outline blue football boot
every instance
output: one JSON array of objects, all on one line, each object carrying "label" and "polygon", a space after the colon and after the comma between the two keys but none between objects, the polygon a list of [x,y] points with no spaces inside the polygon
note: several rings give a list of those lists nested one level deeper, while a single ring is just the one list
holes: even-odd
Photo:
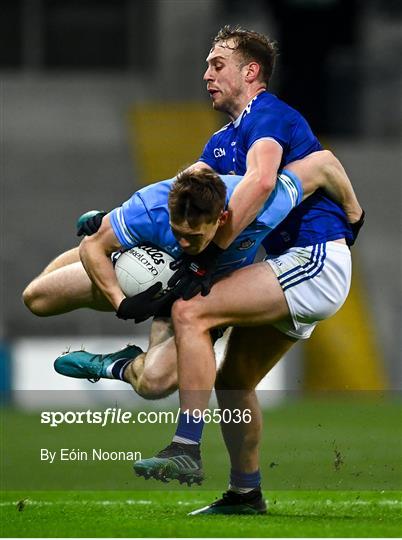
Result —
[{"label": "blue football boot", "polygon": [[63,354],[56,359],[54,363],[55,370],[60,374],[70,377],[87,379],[92,382],[96,382],[103,378],[113,378],[106,370],[110,365],[118,360],[127,360],[127,364],[142,353],[142,349],[134,345],[129,345],[121,350],[113,353],[103,354],[93,354],[83,350],[70,352]]},{"label": "blue football boot", "polygon": [[185,483],[189,486],[195,483],[200,485],[204,478],[200,453],[199,445],[190,445],[173,442],[154,457],[137,461],[133,465],[134,471],[138,476],[142,476],[146,479],[152,478],[164,482],[168,482],[171,480],[178,480],[181,484]]}]

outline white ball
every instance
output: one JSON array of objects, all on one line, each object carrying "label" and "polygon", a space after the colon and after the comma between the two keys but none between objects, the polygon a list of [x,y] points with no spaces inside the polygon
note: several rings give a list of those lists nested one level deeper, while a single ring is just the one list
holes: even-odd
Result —
[{"label": "white ball", "polygon": [[129,297],[134,296],[146,290],[158,281],[162,282],[162,290],[167,287],[167,283],[174,272],[169,266],[174,258],[157,247],[141,245],[133,248],[121,254],[117,259],[115,266],[115,271],[119,285],[126,296]]}]

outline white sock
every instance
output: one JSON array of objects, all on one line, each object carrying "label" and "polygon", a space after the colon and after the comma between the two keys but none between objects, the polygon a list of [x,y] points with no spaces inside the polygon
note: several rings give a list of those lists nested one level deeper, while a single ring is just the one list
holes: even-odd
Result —
[{"label": "white sock", "polygon": [[256,488],[246,487],[238,487],[231,484],[230,483],[228,489],[238,494],[245,494],[251,492],[251,491]]},{"label": "white sock", "polygon": [[175,435],[173,438],[173,442],[175,442],[183,444],[193,445],[197,445],[200,444],[195,441],[182,437]]}]

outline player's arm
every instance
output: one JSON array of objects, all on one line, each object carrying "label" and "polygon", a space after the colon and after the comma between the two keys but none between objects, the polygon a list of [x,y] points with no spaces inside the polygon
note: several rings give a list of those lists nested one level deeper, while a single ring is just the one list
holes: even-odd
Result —
[{"label": "player's arm", "polygon": [[225,250],[241,232],[255,219],[266,200],[268,199],[275,186],[278,171],[282,157],[282,147],[275,141],[267,139],[262,139],[255,142],[247,153],[247,170],[243,179],[238,185],[234,191],[229,202],[229,218],[226,223],[218,231],[214,239],[215,243]]},{"label": "player's arm", "polygon": [[204,297],[209,293],[212,283],[213,274],[216,268],[218,258],[222,253],[245,228],[255,219],[264,204],[271,194],[276,184],[277,172],[281,162],[282,154],[282,148],[277,142],[269,139],[260,139],[253,144],[247,154],[247,172],[232,194],[229,204],[229,219],[218,231],[213,240],[201,254],[190,258],[191,262],[184,263],[187,274],[186,279],[182,279],[183,269],[179,269],[170,280],[169,284],[177,294],[186,299],[190,299],[200,291]]},{"label": "player's arm", "polygon": [[345,239],[349,246],[354,245],[360,230],[365,221],[365,213],[360,204],[357,198],[350,180],[345,170],[339,160],[329,150],[322,150],[311,154],[286,166],[286,170],[296,173],[302,184],[305,198],[309,196],[317,189],[323,189],[326,195],[342,207],[348,219],[351,228],[352,236]]},{"label": "player's arm", "polygon": [[137,322],[141,322],[152,316],[173,299],[173,293],[164,295],[160,297],[155,297],[162,287],[161,282],[157,282],[144,292],[130,298],[125,296],[118,283],[110,256],[114,252],[119,250],[122,246],[114,231],[108,214],[103,219],[100,228],[94,235],[84,237],[79,250],[81,261],[90,279],[101,291],[115,309],[117,317],[124,320],[133,319]]},{"label": "player's arm", "polygon": [[323,189],[327,196],[341,206],[348,218],[349,223],[353,224],[359,221],[363,212],[353,188],[353,186],[345,170],[340,162],[332,152],[328,150],[322,150],[310,154],[302,159],[286,165],[286,169],[295,173],[302,182],[304,193],[304,199],[320,188]]},{"label": "player's arm", "polygon": [[117,310],[120,304],[125,297],[117,281],[116,275],[110,257],[113,252],[118,250],[122,247],[114,232],[110,222],[109,215],[103,218],[100,229],[94,234],[90,236],[86,236],[80,245],[79,252],[82,264],[91,280],[101,291],[111,304]]},{"label": "player's arm", "polygon": [[213,170],[213,168],[205,162],[203,161],[198,161],[186,168],[186,171],[190,170],[195,170],[206,169]]}]

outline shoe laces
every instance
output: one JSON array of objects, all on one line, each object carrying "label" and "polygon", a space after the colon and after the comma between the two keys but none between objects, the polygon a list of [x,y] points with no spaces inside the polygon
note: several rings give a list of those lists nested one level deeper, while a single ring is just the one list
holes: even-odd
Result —
[{"label": "shoe laces", "polygon": [[227,502],[237,502],[242,498],[241,495],[233,491],[229,490],[222,494],[222,501]]},{"label": "shoe laces", "polygon": [[185,445],[176,442],[172,442],[165,448],[158,453],[156,457],[164,458],[169,457],[176,455],[189,455],[197,459],[200,459],[198,455],[199,451],[199,445]]},{"label": "shoe laces", "polygon": [[183,448],[179,443],[173,442],[166,447],[157,454],[157,457],[169,457],[173,455],[181,455],[185,452]]},{"label": "shoe laces", "polygon": [[242,494],[241,493],[237,493],[231,490],[229,490],[222,494],[222,501],[227,502],[233,502],[231,503],[238,502],[236,503],[241,502],[246,503],[253,499],[257,496],[258,492],[255,490]]},{"label": "shoe laces", "polygon": [[[104,362],[103,355],[101,354],[96,354],[98,355],[94,355],[93,358],[90,359],[90,362],[99,361],[101,365],[101,370],[102,370]],[[98,382],[101,378],[100,376],[95,376],[93,377],[87,378],[88,381],[93,384]]]}]

